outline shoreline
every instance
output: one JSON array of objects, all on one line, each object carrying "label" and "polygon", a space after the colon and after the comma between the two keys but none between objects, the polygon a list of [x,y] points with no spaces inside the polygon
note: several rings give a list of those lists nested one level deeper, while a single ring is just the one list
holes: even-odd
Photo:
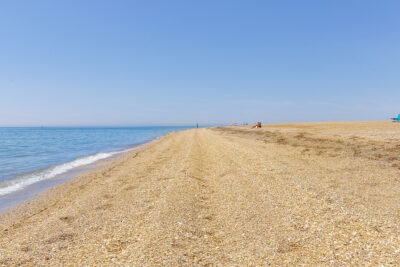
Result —
[{"label": "shoreline", "polygon": [[[122,162],[127,158],[148,146],[173,133],[167,133],[167,134],[157,137],[147,142],[138,145],[129,149],[126,149],[118,155],[92,163],[90,167],[65,178],[61,178],[61,182],[47,188],[36,193],[32,196],[4,210],[0,211],[0,226],[6,221],[24,219],[24,214],[36,214],[46,209],[50,202],[58,197],[64,197],[66,192],[77,186],[84,186],[87,182],[87,178],[97,173],[101,173],[110,168],[112,168]],[[46,183],[46,180],[42,181]]]},{"label": "shoreline", "polygon": [[[145,145],[160,139],[169,134],[168,132],[167,134],[162,135],[141,143],[131,145],[124,149],[107,152],[111,154],[110,156],[102,159],[99,159],[91,163],[75,167],[65,172],[50,178],[41,180],[28,185],[22,188],[0,196],[0,200],[5,202],[0,204],[0,216],[5,213],[12,210],[20,205],[24,205],[24,203],[33,200],[40,195],[45,193],[55,187],[61,186],[68,181],[84,176],[88,172],[102,167],[109,162],[124,156],[124,155],[132,152]],[[27,175],[40,171],[46,170],[60,166],[64,164],[67,164],[80,159],[84,159],[98,154],[103,152],[100,152],[95,154],[89,155],[67,162],[45,168],[45,169],[26,174]]]},{"label": "shoreline", "polygon": [[352,124],[342,123],[305,125],[275,126],[268,125],[258,130],[246,126],[193,129],[172,133],[130,152],[61,185],[55,187],[0,217],[0,265],[133,265],[137,266],[250,265],[390,265],[400,260],[400,227],[398,223],[400,197],[399,128],[391,122],[357,122]]}]

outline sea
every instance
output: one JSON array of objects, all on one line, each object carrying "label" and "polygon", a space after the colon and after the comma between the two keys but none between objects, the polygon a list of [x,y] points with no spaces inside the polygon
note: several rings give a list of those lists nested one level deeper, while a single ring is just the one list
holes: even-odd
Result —
[{"label": "sea", "polygon": [[0,212],[33,197],[37,194],[51,187],[61,183],[73,177],[82,172],[92,168],[98,163],[122,154],[140,145],[172,132],[193,128],[186,126],[151,126],[147,127],[0,127]]}]

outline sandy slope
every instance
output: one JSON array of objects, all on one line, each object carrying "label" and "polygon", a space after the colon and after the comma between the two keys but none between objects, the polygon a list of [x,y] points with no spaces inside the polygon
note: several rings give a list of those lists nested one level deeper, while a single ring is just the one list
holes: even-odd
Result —
[{"label": "sandy slope", "polygon": [[272,125],[259,130],[243,127],[188,130],[170,135],[55,189],[7,214],[0,215],[0,263],[4,265],[17,264],[37,265],[130,263],[138,265],[250,265],[287,264],[334,265],[370,263],[395,264],[400,262],[400,142],[400,125],[389,122],[331,123],[284,125]]}]

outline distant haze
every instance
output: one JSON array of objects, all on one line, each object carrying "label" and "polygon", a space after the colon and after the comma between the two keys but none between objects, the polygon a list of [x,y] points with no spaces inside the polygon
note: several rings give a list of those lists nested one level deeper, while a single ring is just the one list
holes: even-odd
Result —
[{"label": "distant haze", "polygon": [[400,1],[214,1],[29,1],[5,1],[0,2],[0,126],[105,125],[145,125],[220,124],[236,122],[288,122],[354,120],[381,120],[396,116],[400,111]]}]

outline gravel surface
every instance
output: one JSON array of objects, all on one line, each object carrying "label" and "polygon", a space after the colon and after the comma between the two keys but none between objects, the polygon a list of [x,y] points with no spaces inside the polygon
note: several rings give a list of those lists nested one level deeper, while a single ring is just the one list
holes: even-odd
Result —
[{"label": "gravel surface", "polygon": [[0,216],[0,265],[121,265],[152,266],[209,265],[213,266],[320,265],[397,265],[400,261],[400,141],[400,125],[389,122],[352,122],[279,125],[270,125],[260,129],[245,127],[208,128],[188,130],[172,134],[149,144],[80,177],[50,190],[34,199]]}]

